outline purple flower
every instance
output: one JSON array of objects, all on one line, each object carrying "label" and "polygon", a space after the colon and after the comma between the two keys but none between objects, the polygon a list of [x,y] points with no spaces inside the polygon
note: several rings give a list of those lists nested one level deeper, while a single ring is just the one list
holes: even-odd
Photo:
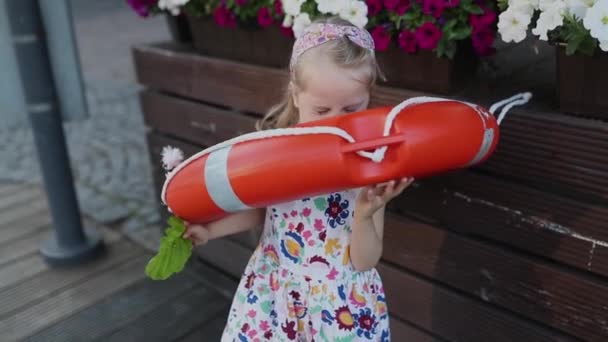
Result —
[{"label": "purple flower", "polygon": [[292,38],[294,37],[294,33],[292,27],[285,27],[281,25],[280,26],[281,33],[287,37]]},{"label": "purple flower", "polygon": [[496,33],[492,29],[488,28],[472,32],[472,44],[474,48],[478,55],[485,56],[489,56],[494,54],[496,49],[492,47],[494,42]]},{"label": "purple flower", "polygon": [[242,6],[246,4],[248,0],[235,0],[236,5],[238,6]]},{"label": "purple flower", "polygon": [[142,17],[146,17],[149,15],[149,11],[152,6],[156,5],[157,1],[158,0],[127,0],[127,1],[130,6],[138,15]]},{"label": "purple flower", "polygon": [[368,9],[368,17],[372,17],[376,15],[381,11],[383,7],[382,2],[381,0],[366,0],[366,2]]},{"label": "purple flower", "polygon": [[399,2],[399,0],[384,0],[384,6],[389,10],[394,10],[397,6]]},{"label": "purple flower", "polygon": [[229,9],[222,5],[216,8],[213,14],[215,22],[220,26],[225,27],[235,27],[236,25],[236,20],[234,15]]},{"label": "purple flower", "polygon": [[483,14],[479,15],[469,15],[469,21],[472,27],[474,32],[484,30],[493,24],[496,20],[497,16],[495,12],[491,10],[486,10]]},{"label": "purple flower", "polygon": [[381,26],[377,26],[370,32],[372,37],[374,41],[375,47],[377,51],[383,51],[387,50],[390,43],[390,36],[386,29],[385,28]]},{"label": "purple flower", "polygon": [[262,7],[258,12],[257,20],[258,24],[262,27],[266,27],[270,26],[273,22],[273,19],[270,12],[270,9],[266,7]]},{"label": "purple flower", "polygon": [[274,11],[275,15],[280,16],[284,14],[282,3],[282,1],[280,0],[275,0],[274,5]]},{"label": "purple flower", "polygon": [[399,35],[398,39],[399,45],[401,49],[408,53],[415,53],[417,50],[417,43],[416,36],[413,31],[403,30]]},{"label": "purple flower", "polygon": [[431,22],[427,22],[418,28],[415,33],[416,39],[418,46],[422,49],[430,50],[435,49],[442,36],[442,33],[438,27]]},{"label": "purple flower", "polygon": [[460,0],[443,0],[446,8],[454,8],[458,6],[460,2]]},{"label": "purple flower", "polygon": [[423,9],[423,13],[428,14],[426,15],[431,15],[436,18],[438,18],[442,16],[444,10],[446,7],[446,1],[444,0],[423,0],[422,5]]},{"label": "purple flower", "polygon": [[396,7],[395,12],[400,16],[404,14],[408,11],[411,6],[411,1],[413,0],[400,0]]}]

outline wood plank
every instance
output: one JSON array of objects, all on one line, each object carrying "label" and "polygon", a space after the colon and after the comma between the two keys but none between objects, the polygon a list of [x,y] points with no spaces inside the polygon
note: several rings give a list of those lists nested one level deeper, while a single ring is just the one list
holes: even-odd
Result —
[{"label": "wood plank", "polygon": [[[14,282],[13,286],[8,286],[0,290],[0,319],[4,319],[20,310],[22,308],[30,306],[81,282],[93,277],[98,273],[107,272],[141,254],[142,250],[133,246],[130,242],[120,242],[110,241],[114,238],[109,238],[107,242],[106,252],[107,254],[88,263],[72,268],[47,268],[41,272],[20,282]],[[42,260],[41,255],[37,253],[30,256]]]},{"label": "wood plank", "polygon": [[39,254],[33,254],[24,258],[3,266],[0,266],[0,297],[4,288],[20,282],[44,271],[48,269],[48,265],[44,261]]},{"label": "wood plank", "polygon": [[450,233],[440,229],[393,215],[387,215],[383,259],[398,265],[493,304],[504,308],[530,320],[588,340],[608,340],[608,305],[608,282],[589,278],[540,261]]},{"label": "wood plank", "polygon": [[42,208],[37,211],[31,213],[27,216],[17,221],[10,222],[0,226],[0,245],[3,244],[9,243],[14,240],[33,234],[49,227],[52,225],[52,219],[47,208]]},{"label": "wood plank", "polygon": [[602,259],[608,246],[608,233],[605,229],[608,215],[608,207],[586,204],[571,198],[555,195],[491,177],[468,172],[459,172],[418,182],[410,189],[391,204],[392,210],[469,235],[477,236],[499,244],[505,244],[512,248],[553,260],[586,271],[608,276],[608,259]]},{"label": "wood plank", "polygon": [[138,281],[144,277],[143,269],[148,260],[148,256],[142,256],[128,262],[119,265],[111,270],[100,274],[48,298],[41,302],[0,320],[0,329],[3,333],[3,338],[7,340],[21,339],[34,333],[58,321],[63,318],[91,305],[105,297],[126,287]]},{"label": "wood plank", "polygon": [[190,274],[209,287],[213,287],[215,291],[229,300],[232,301],[238,285],[238,280],[228,274],[223,270],[214,267],[203,260],[197,255],[196,259],[192,257],[186,270]]},{"label": "wood plank", "polygon": [[19,207],[9,211],[3,212],[0,218],[0,227],[7,225],[13,225],[31,215],[35,215],[41,211],[45,210],[49,211],[47,201],[41,199],[30,202],[28,206],[19,206]]},{"label": "wood plank", "polygon": [[[0,266],[36,252],[40,249],[40,245],[44,239],[48,238],[53,232],[51,227],[47,227],[33,233],[33,234],[24,236],[20,239],[14,240],[4,244],[0,244]],[[104,238],[108,241],[112,241],[118,238],[119,234],[111,231],[112,230],[100,228],[104,234]],[[95,224],[85,221],[85,226],[89,225],[98,228]]]},{"label": "wood plank", "polygon": [[[175,300],[188,291],[192,291],[199,284],[191,277],[184,273],[180,273],[165,281],[153,281],[146,278],[112,295],[105,298],[99,302],[29,337],[26,341],[76,341],[100,339],[107,340],[103,337],[121,329],[135,325],[142,316],[163,307],[163,303]],[[198,313],[190,312],[192,316],[197,317]]]},{"label": "wood plank", "polygon": [[206,322],[202,325],[198,327],[187,335],[176,341],[183,342],[189,342],[212,341],[220,341],[225,326],[229,311],[225,310],[219,313],[217,317],[208,322]]},{"label": "wood plank", "polygon": [[390,328],[391,334],[390,339],[396,341],[405,341],[428,342],[438,342],[442,340],[427,333],[413,326],[391,316],[390,321]]},{"label": "wood plank", "polygon": [[0,251],[0,266],[4,265],[36,252],[40,250],[40,243],[46,238],[50,232],[50,226],[49,229],[45,229],[23,238],[1,246]]},{"label": "wood plank", "polygon": [[206,262],[216,267],[221,269],[231,276],[237,279],[240,279],[244,271],[245,267],[251,256],[253,251],[237,243],[225,238],[212,240],[209,243],[196,249],[196,253]]},{"label": "wood plank", "polygon": [[393,316],[410,322],[428,331],[432,331],[446,340],[479,342],[492,341],[496,342],[529,341],[576,341],[577,339],[555,331],[540,327],[527,320],[521,319],[485,304],[471,299],[403,272],[396,268],[383,263],[378,266],[387,296],[389,310]]},{"label": "wood plank", "polygon": [[[196,98],[200,100],[223,105],[246,112],[263,113],[269,110],[277,100],[277,96],[287,84],[287,75],[284,71],[276,69],[251,65],[225,60],[218,64],[218,60],[191,53],[192,50],[180,51],[172,50],[168,55],[166,49],[150,46],[140,46],[134,48],[134,56],[137,78],[139,82],[154,88],[166,90],[183,96]],[[157,68],[162,64],[161,71]]]},{"label": "wood plank", "polygon": [[34,199],[39,198],[45,198],[45,194],[40,187],[33,187],[28,187],[19,188],[17,191],[1,195],[0,196],[0,212],[5,211],[14,207],[21,205],[26,205]]},{"label": "wood plank", "polygon": [[164,302],[153,311],[142,316],[130,324],[119,331],[102,339],[104,341],[157,341],[162,342],[169,341],[173,341],[187,334],[198,326],[203,322],[210,321],[224,312],[228,304],[226,299],[222,297],[218,297],[217,294],[204,287],[199,287],[195,289],[187,292],[176,298]]},{"label": "wood plank", "polygon": [[237,136],[254,131],[257,118],[244,115],[228,110],[215,107],[201,103],[187,100],[152,91],[145,91],[140,94],[145,123],[149,126],[158,131],[190,141],[199,145],[210,146]]}]

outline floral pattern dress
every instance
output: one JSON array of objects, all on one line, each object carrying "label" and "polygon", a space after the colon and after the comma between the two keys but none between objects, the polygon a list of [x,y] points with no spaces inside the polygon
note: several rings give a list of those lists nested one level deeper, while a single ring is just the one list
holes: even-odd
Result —
[{"label": "floral pattern dress", "polygon": [[389,341],[389,321],[386,300],[381,280],[376,269],[360,272],[356,271],[350,262],[349,249],[353,209],[358,190],[349,190],[317,197],[304,199],[269,207],[261,239],[246,268],[232,303],[222,341],[308,341],[331,342],[360,341]]}]

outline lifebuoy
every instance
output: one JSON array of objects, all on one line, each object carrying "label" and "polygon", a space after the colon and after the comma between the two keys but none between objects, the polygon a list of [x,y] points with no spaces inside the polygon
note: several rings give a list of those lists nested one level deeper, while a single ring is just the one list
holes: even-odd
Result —
[{"label": "lifebuoy", "polygon": [[341,190],[369,185],[409,176],[419,179],[451,170],[468,167],[484,162],[493,154],[499,140],[499,128],[497,120],[489,110],[477,105],[459,101],[425,97],[410,99],[395,107],[382,107],[307,123],[291,128],[250,133],[216,145],[197,154],[182,162],[167,174],[162,193],[162,200],[173,214],[189,222],[202,223],[218,219],[229,213]]}]

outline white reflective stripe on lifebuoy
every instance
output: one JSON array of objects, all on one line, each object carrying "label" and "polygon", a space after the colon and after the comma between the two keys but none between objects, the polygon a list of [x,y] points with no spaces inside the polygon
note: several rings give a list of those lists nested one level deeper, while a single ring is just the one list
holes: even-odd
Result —
[{"label": "white reflective stripe on lifebuoy", "polygon": [[238,197],[233,189],[228,176],[228,158],[232,145],[212,152],[207,158],[204,169],[204,179],[207,190],[211,198],[216,205],[226,212],[235,212],[251,208],[243,203]]}]

